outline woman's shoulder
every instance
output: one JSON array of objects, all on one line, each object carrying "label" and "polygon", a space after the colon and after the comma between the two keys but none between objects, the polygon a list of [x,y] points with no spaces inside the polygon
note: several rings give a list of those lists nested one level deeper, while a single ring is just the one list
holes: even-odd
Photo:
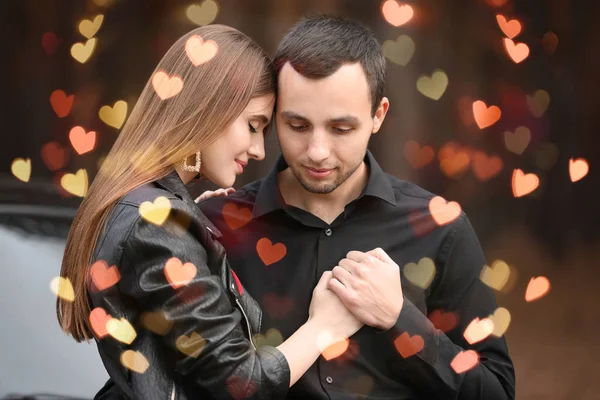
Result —
[{"label": "woman's shoulder", "polygon": [[127,205],[139,208],[143,203],[150,202],[154,203],[157,199],[162,198],[168,199],[170,203],[176,203],[183,202],[177,195],[163,188],[157,186],[152,183],[147,183],[132,190],[120,199],[117,203],[119,205]]}]

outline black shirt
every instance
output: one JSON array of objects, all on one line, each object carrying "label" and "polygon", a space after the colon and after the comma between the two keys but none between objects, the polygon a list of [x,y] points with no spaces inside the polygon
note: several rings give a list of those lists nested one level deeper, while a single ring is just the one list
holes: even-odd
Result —
[{"label": "black shirt", "polygon": [[[412,183],[400,180],[383,172],[369,150],[364,158],[369,171],[367,185],[359,197],[348,204],[343,212],[330,225],[305,210],[285,204],[277,185],[277,173],[288,167],[282,155],[266,178],[247,185],[226,197],[211,198],[198,205],[222,233],[220,240],[227,251],[229,262],[246,289],[264,309],[260,342],[275,345],[286,339],[307,320],[312,291],[324,271],[331,270],[350,250],[368,251],[380,246],[400,267],[404,304],[395,326],[384,333],[366,325],[350,338],[350,343],[343,355],[327,360],[322,355],[289,391],[288,398],[311,399],[347,399],[359,397],[373,399],[513,399],[515,390],[514,368],[504,338],[489,337],[471,346],[462,335],[472,319],[489,317],[497,308],[494,292],[479,279],[486,261],[479,242],[464,211],[452,222],[439,226],[429,213],[429,201],[435,196]],[[411,273],[427,267],[432,261],[435,265],[433,281],[425,290],[407,279],[404,268],[412,262]],[[476,350],[480,362],[467,372],[457,373],[450,364],[458,354],[469,349]],[[414,335],[420,336],[425,344],[418,353],[409,356],[406,352]]]}]

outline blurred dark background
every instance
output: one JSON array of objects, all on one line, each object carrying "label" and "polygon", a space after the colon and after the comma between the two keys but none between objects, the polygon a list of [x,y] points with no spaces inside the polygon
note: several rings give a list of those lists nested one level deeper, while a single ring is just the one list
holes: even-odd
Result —
[{"label": "blurred dark background", "polygon": [[[170,0],[7,0],[0,5],[0,24],[2,93],[0,103],[3,142],[0,151],[0,242],[6,286],[18,286],[17,299],[0,293],[2,324],[14,328],[0,349],[13,349],[8,358],[0,355],[0,393],[41,391],[48,380],[41,369],[19,385],[9,377],[37,362],[35,356],[15,363],[22,349],[12,341],[24,339],[19,329],[38,329],[19,325],[18,318],[29,319],[36,308],[15,312],[24,298],[36,298],[52,313],[54,298],[47,285],[60,270],[60,249],[80,199],[60,187],[62,175],[86,169],[90,183],[120,130],[102,121],[98,110],[124,100],[129,113],[160,58],[178,37],[202,23],[228,24],[250,35],[272,55],[284,34],[303,14],[324,13],[356,19],[373,30],[385,48],[388,65],[386,94],[392,105],[381,131],[373,137],[369,147],[385,171],[459,203],[472,220],[489,261],[504,260],[513,268],[510,284],[498,296],[498,304],[510,310],[513,319],[506,335],[517,373],[517,399],[600,399],[600,346],[595,336],[600,327],[598,287],[600,262],[597,197],[600,138],[600,28],[600,2],[585,0],[402,0],[396,4],[413,6],[414,15],[408,22],[396,27],[384,18],[383,0]],[[88,40],[78,28],[81,20],[91,20],[103,14],[94,51],[84,64],[73,59],[70,46]],[[512,40],[528,45],[529,56],[517,64],[509,56],[502,40],[507,37],[497,22],[498,13],[521,24],[521,30]],[[266,161],[250,164],[236,187],[265,176],[280,152],[275,134],[266,141]],[[424,75],[430,78],[436,70],[443,70],[449,83],[437,101],[420,92],[416,82]],[[510,186],[514,169],[538,175],[540,184],[534,192],[516,199]],[[502,109],[500,120],[481,130],[473,117],[472,103],[478,99]],[[74,125],[97,133],[94,150],[78,156],[68,138]],[[524,302],[524,292],[531,277],[546,275],[553,286],[547,296],[533,303]],[[63,118],[52,107],[50,97],[57,89],[74,96],[72,106]],[[31,175],[27,183],[15,178],[10,168],[16,158],[31,159]],[[576,183],[569,178],[569,159],[585,158],[590,172]],[[52,258],[36,257],[40,243],[53,242],[58,250]],[[63,385],[62,393],[90,395],[98,388],[82,387],[72,391]],[[196,196],[213,186],[202,182],[191,188]],[[17,264],[30,269],[31,273],[10,276]],[[56,321],[49,317],[47,328],[60,335]],[[521,137],[521,153],[515,152],[515,137]],[[31,281],[42,282],[41,289]]]}]

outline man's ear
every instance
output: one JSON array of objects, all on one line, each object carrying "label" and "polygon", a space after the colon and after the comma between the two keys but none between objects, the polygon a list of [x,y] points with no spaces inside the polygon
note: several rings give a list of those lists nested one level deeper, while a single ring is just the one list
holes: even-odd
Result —
[{"label": "man's ear", "polygon": [[377,109],[373,118],[373,123],[374,121],[372,133],[374,134],[378,132],[386,116],[387,112],[389,108],[389,101],[387,97],[383,97]]}]

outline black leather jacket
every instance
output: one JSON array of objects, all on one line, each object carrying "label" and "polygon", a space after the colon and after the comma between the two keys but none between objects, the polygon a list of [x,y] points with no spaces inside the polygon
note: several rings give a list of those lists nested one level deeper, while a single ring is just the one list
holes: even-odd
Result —
[{"label": "black leather jacket", "polygon": [[[104,260],[108,266],[117,266],[121,279],[114,285],[100,291],[90,278],[89,298],[91,309],[102,307],[113,319],[108,334],[101,332],[96,338],[99,353],[111,379],[95,398],[114,398],[176,400],[199,399],[273,399],[284,398],[288,390],[290,375],[289,365],[281,352],[274,347],[264,346],[257,350],[252,342],[252,336],[260,332],[261,309],[245,290],[230,269],[224,249],[217,240],[221,234],[196,205],[177,173],[173,172],[164,178],[137,188],[120,200],[108,220],[97,244],[93,261]],[[168,281],[165,266],[173,256],[184,263],[192,263],[197,271],[190,282],[180,287]],[[159,226],[141,217],[140,205],[145,202],[152,202],[160,196],[166,197],[170,203],[169,217]],[[137,336],[131,341],[114,330],[127,327],[125,320],[131,324]],[[168,271],[176,271],[179,263],[171,260]],[[124,363],[134,363],[138,372],[125,367]]]}]

